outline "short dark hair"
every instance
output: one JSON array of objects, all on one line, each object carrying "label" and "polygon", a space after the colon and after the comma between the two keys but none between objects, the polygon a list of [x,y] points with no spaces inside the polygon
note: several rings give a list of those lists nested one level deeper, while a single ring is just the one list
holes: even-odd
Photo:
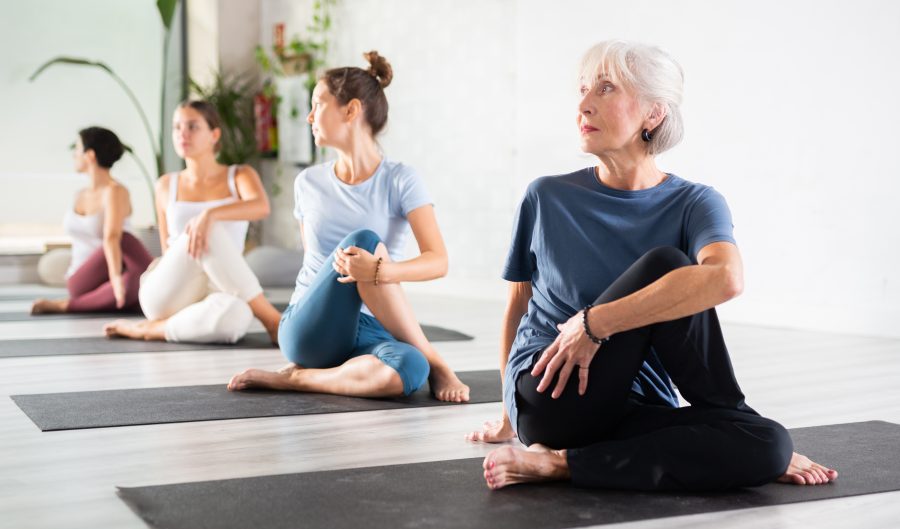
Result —
[{"label": "short dark hair", "polygon": [[353,99],[359,99],[364,109],[364,118],[375,136],[385,127],[388,115],[388,103],[383,89],[389,85],[393,76],[392,67],[385,58],[379,55],[377,51],[371,51],[363,55],[371,66],[366,70],[356,67],[344,67],[331,69],[325,72],[321,78],[326,84],[330,92],[343,107]]},{"label": "short dark hair", "polygon": [[123,145],[115,133],[102,127],[92,126],[79,131],[79,135],[81,140],[84,151],[93,150],[97,163],[102,167],[107,169],[111,168],[113,164],[121,158],[125,150]]}]

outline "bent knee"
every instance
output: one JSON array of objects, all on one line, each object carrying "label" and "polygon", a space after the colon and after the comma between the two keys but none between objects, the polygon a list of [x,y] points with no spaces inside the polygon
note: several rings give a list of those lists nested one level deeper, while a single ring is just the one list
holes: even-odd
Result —
[{"label": "bent knee", "polygon": [[746,486],[754,486],[772,482],[785,473],[793,453],[793,443],[789,433],[782,425],[770,419],[761,418],[752,424],[736,424],[745,440],[745,449],[741,459],[741,464],[749,475],[754,477]]},{"label": "bent knee", "polygon": [[423,353],[411,345],[401,342],[387,342],[375,347],[371,353],[382,362],[395,371],[399,376],[403,384],[403,394],[408,395],[412,394],[424,385],[428,378],[430,367]]},{"label": "bent knee", "polygon": [[166,340],[176,342],[221,343],[235,343],[245,336],[252,322],[253,316],[252,311],[247,303],[232,295],[221,293],[213,293],[203,300],[180,311],[170,318],[165,324]]},{"label": "bent knee", "polygon": [[672,270],[693,264],[691,259],[681,250],[672,246],[661,246],[653,249],[645,253],[638,261],[668,270]]},{"label": "bent knee", "polygon": [[373,231],[369,229],[361,229],[352,232],[343,239],[339,245],[340,248],[345,248],[349,246],[355,246],[364,249],[370,253],[374,253],[377,246],[381,241],[380,237]]}]

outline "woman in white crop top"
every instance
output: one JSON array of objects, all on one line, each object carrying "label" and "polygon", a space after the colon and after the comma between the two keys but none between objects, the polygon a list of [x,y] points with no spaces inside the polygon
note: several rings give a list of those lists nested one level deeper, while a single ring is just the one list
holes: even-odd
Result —
[{"label": "woman in white crop top", "polygon": [[123,154],[124,148],[118,137],[110,130],[99,127],[90,127],[80,131],[73,152],[75,170],[90,177],[91,185],[79,191],[73,207],[67,210],[64,220],[64,230],[72,239],[72,260],[65,277],[70,298],[55,300],[37,299],[32,306],[32,314],[72,312],[102,312],[131,311],[137,309],[139,279],[152,260],[145,247],[132,235],[125,231],[132,210],[128,190],[111,176],[110,168]]},{"label": "woman in white crop top", "polygon": [[261,219],[269,214],[269,202],[258,174],[249,166],[225,166],[216,161],[221,132],[219,117],[212,105],[203,101],[187,101],[175,110],[172,131],[175,150],[186,161],[186,170],[163,175],[156,185],[156,203],[163,256],[141,279],[140,305],[148,320],[137,322],[118,320],[107,325],[104,330],[108,336],[121,336],[136,339],[207,343],[233,343],[245,336],[254,316],[259,319],[275,343],[280,314],[265,298],[260,284],[243,258],[243,249],[249,221]]}]

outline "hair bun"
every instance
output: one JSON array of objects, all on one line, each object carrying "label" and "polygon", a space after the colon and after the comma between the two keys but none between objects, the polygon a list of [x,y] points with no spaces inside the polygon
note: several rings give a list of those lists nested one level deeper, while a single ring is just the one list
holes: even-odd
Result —
[{"label": "hair bun", "polygon": [[376,78],[382,88],[386,88],[391,83],[393,75],[392,68],[389,62],[375,50],[363,54],[364,58],[369,62],[370,66],[366,71],[371,75]]}]

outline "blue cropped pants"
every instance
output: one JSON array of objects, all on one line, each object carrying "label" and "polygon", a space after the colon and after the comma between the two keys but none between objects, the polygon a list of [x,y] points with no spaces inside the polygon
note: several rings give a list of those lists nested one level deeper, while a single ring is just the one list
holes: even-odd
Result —
[{"label": "blue cropped pants", "polygon": [[[339,366],[352,358],[364,355],[373,355],[398,373],[403,383],[404,394],[409,395],[424,384],[429,374],[429,365],[423,353],[416,348],[393,337],[376,318],[361,312],[362,302],[356,283],[343,284],[337,281],[339,274],[333,269],[334,257],[333,251],[316,276],[304,296],[284,311],[279,328],[279,343],[282,351],[288,360],[306,368],[330,368]],[[355,246],[373,253],[380,242],[378,235],[370,230],[357,230],[340,241],[339,248]]]}]

